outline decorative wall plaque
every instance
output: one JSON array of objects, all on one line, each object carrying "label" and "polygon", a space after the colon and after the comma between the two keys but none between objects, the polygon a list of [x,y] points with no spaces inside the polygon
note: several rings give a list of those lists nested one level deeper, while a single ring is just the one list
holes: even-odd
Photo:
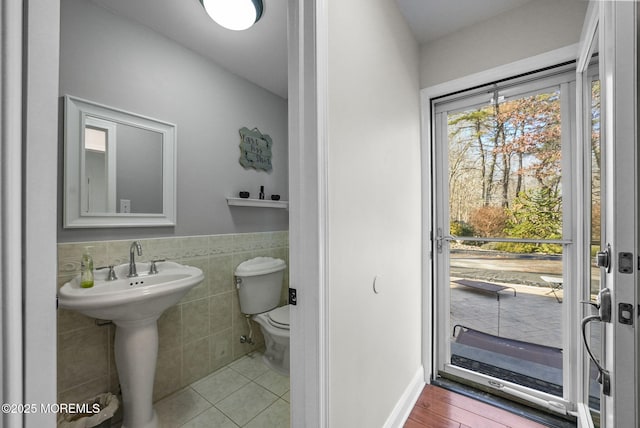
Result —
[{"label": "decorative wall plaque", "polygon": [[253,168],[259,170],[263,170],[268,172],[272,170],[272,162],[271,164],[272,153],[271,149],[272,145],[272,140],[270,136],[266,134],[262,134],[257,128],[250,130],[244,127],[239,130],[240,138],[240,149],[241,153],[239,161],[242,166],[246,168]]}]

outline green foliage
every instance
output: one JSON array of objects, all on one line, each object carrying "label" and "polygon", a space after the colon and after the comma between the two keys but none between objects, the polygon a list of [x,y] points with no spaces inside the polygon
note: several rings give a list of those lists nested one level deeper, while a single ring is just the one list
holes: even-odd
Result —
[{"label": "green foliage", "polygon": [[[536,241],[562,238],[561,187],[561,132],[560,95],[559,90],[551,90],[531,95],[525,95],[503,101],[499,99],[483,105],[447,115],[448,170],[450,213],[461,221],[451,223],[451,235],[481,238],[505,237]],[[562,245],[484,242],[482,248],[523,253],[562,253]],[[599,135],[599,119],[594,116],[593,133]],[[599,164],[598,152],[594,152],[595,164]],[[594,226],[594,237],[599,230]],[[470,241],[465,241],[465,245],[472,245]]]},{"label": "green foliage", "polygon": [[[509,217],[506,222],[505,233],[508,237],[530,239],[561,239],[562,235],[561,197],[547,188],[540,188],[522,193],[514,199],[512,206],[507,211]],[[526,253],[545,253],[558,254],[562,253],[562,246],[555,244],[511,243],[506,243],[500,246],[503,251]]]},{"label": "green foliage", "polygon": [[472,227],[468,224],[462,221],[452,221],[450,225],[450,234],[453,236],[462,236],[466,237],[470,236],[474,236],[474,231]]}]

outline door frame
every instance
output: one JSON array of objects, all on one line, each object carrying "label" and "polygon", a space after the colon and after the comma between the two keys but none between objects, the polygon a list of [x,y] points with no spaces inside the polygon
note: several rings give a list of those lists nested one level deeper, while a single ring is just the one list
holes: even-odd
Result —
[{"label": "door frame", "polygon": [[[4,30],[0,36],[0,53],[4,71],[0,91],[2,98],[2,152],[1,156],[2,188],[0,195],[2,238],[0,269],[2,280],[1,292],[2,366],[2,402],[9,404],[56,404],[56,298],[57,170],[58,102],[59,2],[47,0],[5,1],[0,11],[0,19]],[[0,415],[0,426],[21,427],[55,426],[56,414],[43,412],[27,413],[14,412]]]},{"label": "door frame", "polygon": [[[601,135],[604,141],[605,154],[603,175],[604,185],[603,195],[608,200],[602,204],[606,221],[603,225],[604,241],[612,243],[612,265],[611,274],[605,274],[605,286],[612,290],[612,322],[604,325],[604,367],[611,372],[611,395],[603,397],[601,420],[606,428],[637,426],[638,418],[637,352],[638,348],[637,304],[638,280],[637,258],[638,254],[638,175],[637,171],[638,155],[637,144],[638,96],[637,46],[638,42],[638,7],[636,2],[596,2],[599,20],[601,101]],[[630,303],[635,310],[632,316],[633,326],[618,323],[620,303]],[[630,253],[634,268],[628,273],[619,272],[618,257],[624,252]]]},{"label": "door frame", "polygon": [[434,329],[435,325],[434,303],[434,290],[435,284],[432,263],[434,251],[434,239],[437,232],[433,230],[434,208],[432,188],[435,178],[432,166],[432,141],[434,134],[432,123],[434,115],[431,106],[432,99],[473,87],[485,85],[494,81],[508,78],[536,70],[575,60],[578,50],[578,44],[574,44],[542,54],[490,69],[464,77],[430,87],[421,90],[422,128],[422,142],[423,148],[421,156],[422,178],[422,219],[424,227],[422,239],[423,253],[430,256],[423,258],[422,301],[423,312],[422,357],[426,383],[430,383],[437,370],[435,354],[436,350]]},{"label": "door frame", "polygon": [[[0,190],[1,226],[0,268],[1,288],[0,293],[1,333],[0,350],[2,369],[2,386],[0,394],[3,403],[22,402],[23,392],[22,378],[23,370],[23,357],[22,288],[23,274],[21,266],[22,241],[21,237],[22,225],[22,155],[21,151],[23,118],[22,113],[23,98],[22,59],[23,34],[22,29],[22,5],[16,2],[8,2],[0,12],[0,24],[4,29],[0,37],[1,42],[0,47],[2,70],[0,92],[2,96],[0,127],[1,136],[0,167],[1,186]],[[0,425],[22,427],[22,422],[20,415],[8,413],[0,417]]]},{"label": "door frame", "polygon": [[327,132],[328,28],[327,0],[288,0],[288,7],[288,106],[289,194],[289,230],[290,284],[298,290],[297,306],[291,306],[291,427],[323,428],[329,426],[329,348],[328,273],[328,226],[327,157],[328,139]]},{"label": "door frame", "polygon": [[[591,149],[587,150],[583,141],[591,132],[591,123],[587,123],[585,116],[591,97],[590,79],[585,79],[594,48],[593,44],[598,42],[598,52],[601,48],[600,37],[597,37],[599,17],[599,11],[596,3],[590,2],[587,11],[582,31],[576,66],[576,137],[579,154],[576,158],[576,177],[584,177],[581,183],[576,182],[576,186],[581,185],[583,189],[574,189],[578,207],[582,207],[582,215],[575,217],[579,232],[574,239],[580,254],[576,261],[576,272],[578,284],[586,284],[590,277],[591,217],[591,201],[587,194],[591,192],[591,168],[586,166],[591,163]],[[587,353],[583,344],[578,342],[578,352],[575,369],[577,373],[577,404],[576,413],[579,428],[594,428],[589,406],[588,375],[590,367]],[[578,287],[581,300],[590,300],[583,287]],[[590,97],[587,101],[587,89]],[[587,313],[584,309],[583,316]]]}]

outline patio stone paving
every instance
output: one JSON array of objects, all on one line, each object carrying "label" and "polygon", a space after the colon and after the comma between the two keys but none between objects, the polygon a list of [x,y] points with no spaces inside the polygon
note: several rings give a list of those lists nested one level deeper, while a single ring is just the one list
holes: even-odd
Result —
[{"label": "patio stone paving", "polygon": [[[451,329],[453,334],[453,326],[460,324],[470,328],[494,335],[558,348],[562,348],[562,311],[563,305],[558,302],[553,294],[548,294],[551,288],[503,283],[517,290],[517,297],[509,290],[501,291],[499,301],[495,295],[479,291],[453,283],[451,283],[450,305],[451,317]],[[600,345],[595,327],[592,331],[592,342],[594,350],[598,350]],[[562,299],[562,289],[556,293]],[[452,276],[451,280],[458,279]]]}]

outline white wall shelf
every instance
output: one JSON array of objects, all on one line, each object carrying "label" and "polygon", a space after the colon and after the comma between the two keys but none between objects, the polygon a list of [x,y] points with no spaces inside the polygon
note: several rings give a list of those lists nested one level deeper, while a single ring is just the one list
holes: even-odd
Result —
[{"label": "white wall shelf", "polygon": [[229,206],[255,207],[270,208],[288,209],[288,201],[284,201],[278,200],[278,201],[263,199],[255,199],[227,197],[227,202]]}]

